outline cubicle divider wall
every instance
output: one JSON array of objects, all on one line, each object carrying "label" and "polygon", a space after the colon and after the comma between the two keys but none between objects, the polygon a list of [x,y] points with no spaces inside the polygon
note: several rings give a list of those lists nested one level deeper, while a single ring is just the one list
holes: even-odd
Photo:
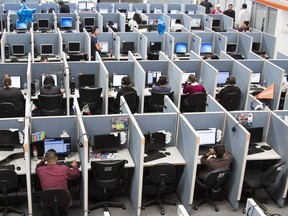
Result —
[{"label": "cubicle divider wall", "polygon": [[[103,23],[102,15],[98,13],[88,12],[78,12],[80,28],[81,33],[83,28],[85,28],[88,32],[92,32],[91,31],[94,26],[98,26],[99,28],[100,23]],[[102,29],[99,30],[102,31]]]},{"label": "cubicle divider wall", "polygon": [[164,53],[172,60],[174,55],[172,54],[174,54],[174,50],[175,38],[170,34],[166,32],[164,34],[164,45],[165,43],[164,49]]},{"label": "cubicle divider wall", "polygon": [[[134,50],[128,50],[131,51],[133,53],[139,53],[139,36],[137,32],[118,32],[117,34],[120,38],[120,47],[118,49],[118,53],[119,59],[120,61],[122,57],[123,59],[123,55],[120,55],[120,53],[127,52],[127,50],[123,50],[123,42],[130,42],[134,43]],[[126,54],[127,56],[127,53]]]},{"label": "cubicle divider wall", "polygon": [[163,113],[180,113],[180,111],[169,97],[170,96],[165,95],[164,98],[164,102]]},{"label": "cubicle divider wall", "polygon": [[[147,11],[147,13],[153,13],[159,14],[164,13],[164,9],[163,11],[164,7],[163,4],[149,4],[150,10],[150,11],[151,12]],[[146,8],[148,9],[148,7]]]},{"label": "cubicle divider wall", "polygon": [[220,56],[221,49],[222,50],[226,50],[227,42],[228,41],[226,36],[223,35],[218,33],[215,33],[215,38],[214,49],[214,53]]},{"label": "cubicle divider wall", "polygon": [[[203,28],[206,32],[206,29],[210,29],[212,32],[211,28],[212,29],[213,18],[207,15],[206,14],[203,20],[203,25],[204,23]],[[205,11],[205,8],[204,9]]]},{"label": "cubicle divider wall", "polygon": [[[25,84],[28,84],[27,75],[27,67],[28,67],[27,63],[13,63],[7,64],[4,63],[0,64],[0,76],[3,81],[3,79],[5,74],[7,74],[11,76],[20,76],[20,83],[21,89],[24,89]],[[3,83],[2,81],[0,86],[3,87]]]},{"label": "cubicle divider wall", "polygon": [[216,94],[217,74],[218,72],[216,68],[207,61],[202,60],[202,65],[201,72],[199,75],[199,83],[201,83],[200,80],[202,80],[202,84],[204,87],[206,91],[206,93],[212,95],[213,98],[214,96],[215,98]]},{"label": "cubicle divider wall", "polygon": [[[144,32],[146,33],[142,33],[147,39],[147,53],[153,53],[153,55],[155,51],[153,49],[153,44],[154,46],[156,41],[156,43],[160,42],[161,44],[161,50],[159,51],[163,51],[164,49],[165,44],[163,43],[165,42],[164,37],[160,36],[158,32]],[[139,45],[142,46],[142,45],[143,44]],[[156,52],[155,56],[157,54]],[[147,56],[147,55],[148,54],[144,55]],[[152,44],[152,47],[151,45]]]},{"label": "cubicle divider wall", "polygon": [[[190,14],[196,14],[197,10],[198,4],[185,4],[185,9],[185,13],[189,15]],[[184,12],[180,11],[183,13],[184,13]]]},{"label": "cubicle divider wall", "polygon": [[112,13],[116,12],[114,10],[114,5],[116,4],[112,3],[113,4],[109,3],[97,3],[96,6],[97,13],[98,12],[102,14],[105,13]]},{"label": "cubicle divider wall", "polygon": [[143,58],[141,59],[147,59],[148,42],[148,38],[144,35],[140,33],[138,33],[138,38],[139,44],[138,48],[139,46],[138,51],[139,55]]},{"label": "cubicle divider wall", "polygon": [[285,54],[279,51],[277,51],[276,55],[276,59],[288,59],[288,56]]},{"label": "cubicle divider wall", "polygon": [[[114,25],[114,27],[118,29],[118,31],[125,32],[125,27],[124,29],[123,31],[123,25],[125,26],[125,22],[123,23],[122,24],[123,20],[121,19],[120,21],[120,15],[121,17],[120,13],[104,13],[100,15],[103,17],[103,29],[100,29],[100,31],[104,31],[102,30],[105,29],[108,25],[108,21],[113,21]],[[101,35],[100,33],[99,36]]]},{"label": "cubicle divider wall", "polygon": [[[197,35],[193,33],[191,34],[190,49],[191,50],[197,54],[199,55],[201,50],[201,48],[202,38]],[[191,57],[191,54],[190,55]]]},{"label": "cubicle divider wall", "polygon": [[244,56],[244,58],[247,58],[250,51],[252,47],[253,38],[249,35],[248,35],[245,33],[239,33],[238,46],[238,53]]},{"label": "cubicle divider wall", "polygon": [[203,14],[197,14],[188,9],[189,10],[185,9],[187,12],[188,13],[187,16],[191,18],[190,23],[188,27],[186,25],[185,27],[192,32],[196,31],[194,32],[200,31],[204,29],[204,18],[207,16]]},{"label": "cubicle divider wall", "polygon": [[230,53],[234,53],[237,54],[238,52],[238,44],[239,36],[239,32],[229,31],[225,32],[221,32],[221,35],[226,37],[227,39],[227,43],[224,50],[221,51],[227,52],[229,52],[229,50],[227,51],[227,45],[229,44],[233,45],[232,44],[236,46],[235,51]]},{"label": "cubicle divider wall", "polygon": [[[174,38],[174,44],[170,45],[173,46],[174,46],[174,51],[173,56],[176,56],[172,58],[174,59],[176,57],[177,53],[177,52],[181,51],[181,54],[184,55],[190,52],[191,48],[190,42],[191,40],[191,33],[189,32],[171,32],[168,34]],[[177,46],[181,45],[182,43],[183,48],[181,49],[185,48],[186,50],[183,54],[183,51],[182,50],[178,50],[179,48],[177,50]]]},{"label": "cubicle divider wall", "polygon": [[131,11],[136,11],[134,12],[139,11],[139,12],[141,11],[143,13],[148,13],[147,8],[147,4],[143,3],[133,3],[130,7]]}]

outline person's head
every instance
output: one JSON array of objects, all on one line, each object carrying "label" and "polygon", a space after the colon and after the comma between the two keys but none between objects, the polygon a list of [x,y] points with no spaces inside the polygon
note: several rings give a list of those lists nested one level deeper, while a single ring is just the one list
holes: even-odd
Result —
[{"label": "person's head", "polygon": [[98,26],[94,26],[91,31],[91,32],[93,35],[97,35],[99,32],[99,27]]},{"label": "person's head", "polygon": [[158,25],[158,20],[156,19],[154,20],[153,21],[153,25]]},{"label": "person's head", "polygon": [[122,86],[129,86],[131,84],[130,77],[128,76],[126,76],[122,78],[121,82]]},{"label": "person's head", "polygon": [[56,151],[53,149],[49,149],[45,154],[45,160],[46,160],[48,164],[53,163],[57,163],[58,157]]},{"label": "person's head", "polygon": [[41,56],[40,62],[48,62],[48,60],[47,56]]},{"label": "person's head", "polygon": [[5,74],[3,80],[4,89],[5,88],[10,88],[11,84],[11,79],[9,75],[7,74]]},{"label": "person's head", "polygon": [[190,74],[189,77],[189,81],[190,79],[191,83],[193,83],[197,80],[196,79],[194,74]]},{"label": "person's head", "polygon": [[236,83],[236,78],[233,76],[229,76],[227,79],[227,85],[235,85]]},{"label": "person's head", "polygon": [[230,12],[233,8],[233,5],[232,4],[228,4],[228,9]]},{"label": "person's head", "polygon": [[222,144],[218,144],[214,146],[214,150],[217,158],[222,158],[226,151],[225,146]]},{"label": "person's head", "polygon": [[219,4],[216,5],[216,10],[219,11],[221,7],[221,5]]},{"label": "person's head", "polygon": [[52,88],[50,87],[55,86],[55,82],[54,78],[50,75],[46,75],[44,81],[44,87],[47,88]]},{"label": "person's head", "polygon": [[165,75],[161,75],[158,80],[158,83],[161,85],[166,85],[168,82],[168,80],[166,76]]},{"label": "person's head", "polygon": [[63,1],[59,1],[58,5],[59,3],[59,6],[63,6],[64,4],[64,2]]},{"label": "person's head", "polygon": [[134,20],[138,23],[136,24],[141,24],[142,20],[141,15],[137,13],[135,13],[133,17],[133,21]]},{"label": "person's head", "polygon": [[48,13],[53,13],[54,10],[55,12],[55,10],[52,6],[50,9],[49,7]]},{"label": "person's head", "polygon": [[108,26],[111,27],[114,25],[113,21],[111,20],[108,21]]},{"label": "person's head", "polygon": [[245,3],[242,4],[242,9],[247,9],[247,4]]},{"label": "person's head", "polygon": [[175,24],[181,24],[181,20],[180,19],[176,19],[175,22]]}]

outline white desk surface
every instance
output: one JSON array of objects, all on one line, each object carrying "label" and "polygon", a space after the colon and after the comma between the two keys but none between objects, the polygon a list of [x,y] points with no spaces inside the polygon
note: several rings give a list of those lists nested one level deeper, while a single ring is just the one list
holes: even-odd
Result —
[{"label": "white desk surface", "polygon": [[168,163],[176,165],[186,165],[186,162],[182,156],[177,148],[178,147],[173,146],[169,147],[165,147],[166,151],[163,152],[168,152],[171,154],[166,156],[166,157],[151,161],[144,163],[144,167],[149,167],[159,163]]},{"label": "white desk surface", "polygon": [[[273,148],[270,150],[264,150],[264,152],[254,154],[250,155],[247,155],[247,161],[258,160],[268,160],[281,159],[281,156],[276,152]],[[255,143],[260,147],[262,145],[269,145],[265,142],[258,142],[260,143]]]},{"label": "white desk surface", "polygon": [[[127,60],[128,58],[128,54],[120,54],[120,60]],[[142,57],[139,53],[133,53],[134,57],[139,60],[143,58]]]},{"label": "white desk surface", "polygon": [[88,165],[88,169],[91,169],[91,161],[97,161],[114,160],[126,160],[129,162],[125,163],[125,168],[131,168],[135,167],[134,161],[133,160],[128,149],[129,148],[123,148],[125,149],[118,150],[117,153],[114,153],[115,157],[112,159],[106,158],[108,159],[95,158],[91,158],[89,163]]},{"label": "white desk surface", "polygon": [[[24,157],[24,154],[22,158],[19,158],[6,161],[5,163],[1,163],[1,167],[3,164],[3,166],[8,165],[14,165],[15,167],[15,171],[17,174],[18,175],[25,175],[27,174],[26,165]],[[35,170],[34,168],[34,172],[35,174]]]},{"label": "white desk surface", "polygon": [[23,153],[24,154],[23,148],[14,148],[14,150],[12,151],[1,151],[0,156],[0,161],[2,161],[6,159],[8,157],[14,155],[12,154],[16,154]]}]

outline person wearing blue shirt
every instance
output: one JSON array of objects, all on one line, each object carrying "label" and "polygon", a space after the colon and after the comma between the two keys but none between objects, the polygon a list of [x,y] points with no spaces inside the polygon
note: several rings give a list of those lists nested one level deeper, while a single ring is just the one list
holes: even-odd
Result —
[{"label": "person wearing blue shirt", "polygon": [[158,84],[160,85],[156,85],[152,87],[151,92],[152,93],[167,93],[171,92],[171,86],[168,85],[168,80],[166,76],[164,75],[163,75],[159,77]]}]

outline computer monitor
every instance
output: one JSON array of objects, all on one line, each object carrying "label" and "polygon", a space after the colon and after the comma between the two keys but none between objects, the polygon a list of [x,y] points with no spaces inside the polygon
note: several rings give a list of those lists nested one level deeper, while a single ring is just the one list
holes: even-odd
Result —
[{"label": "computer monitor", "polygon": [[189,72],[191,73],[187,72],[189,73],[186,72],[182,74],[182,84],[186,84],[185,83],[191,74],[193,74],[195,77],[196,73],[194,72]]},{"label": "computer monitor", "polygon": [[229,76],[230,72],[228,71],[219,71],[218,74],[217,80],[217,84],[218,86],[225,85],[226,83],[226,81]]},{"label": "computer monitor", "polygon": [[12,151],[14,147],[19,147],[21,146],[20,142],[19,135],[18,131],[13,131],[13,132],[9,130],[0,130],[0,149],[1,151],[1,147],[9,147],[13,148],[11,149]]},{"label": "computer monitor", "polygon": [[24,21],[17,20],[16,23],[16,29],[19,30],[27,30],[27,23],[28,22]]},{"label": "computer monitor", "polygon": [[51,149],[54,149],[56,152],[59,159],[60,156],[60,159],[67,157],[71,155],[71,138],[69,137],[57,137],[53,138],[44,138],[44,152],[46,152]]},{"label": "computer monitor", "polygon": [[128,20],[132,19],[135,13],[135,11],[128,11],[127,14],[126,19]]},{"label": "computer monitor", "polygon": [[148,87],[152,87],[153,84],[157,83],[159,79],[162,74],[162,72],[160,71],[147,71],[146,76],[146,86]]},{"label": "computer monitor", "polygon": [[122,46],[122,53],[127,54],[128,52],[129,51],[134,52],[134,48],[135,50],[134,46],[134,42],[127,42],[123,41]]},{"label": "computer monitor", "polygon": [[260,84],[261,78],[261,72],[253,72],[252,75],[251,84]]},{"label": "computer monitor", "polygon": [[77,42],[73,41],[69,41],[68,44],[68,53],[80,53],[81,51],[81,43],[76,41]]},{"label": "computer monitor", "polygon": [[25,54],[25,45],[23,44],[13,44],[12,47],[12,55],[17,56],[24,56]]},{"label": "computer monitor", "polygon": [[55,84],[56,86],[58,82],[57,81],[57,75],[55,74],[42,74],[42,86],[44,86],[44,81],[46,76],[49,75],[53,77]]},{"label": "computer monitor", "polygon": [[150,42],[150,51],[153,52],[157,52],[161,51],[162,43],[160,42]]},{"label": "computer monitor", "polygon": [[226,47],[226,52],[229,53],[235,53],[236,52],[237,44],[235,43],[228,43]]},{"label": "computer monitor", "polygon": [[93,74],[79,74],[78,79],[79,83],[79,87],[83,87],[90,86],[90,87],[95,86],[95,75]]},{"label": "computer monitor", "polygon": [[18,88],[20,89],[21,87],[21,76],[10,76],[11,82],[11,87]]},{"label": "computer monitor", "polygon": [[201,51],[199,52],[204,53],[212,53],[213,43],[211,42],[202,42],[201,47]]},{"label": "computer monitor", "polygon": [[78,10],[86,10],[87,8],[87,2],[78,2]]},{"label": "computer monitor", "polygon": [[101,42],[102,46],[101,54],[102,53],[109,53],[108,43],[109,44],[108,42]]},{"label": "computer monitor", "polygon": [[99,8],[99,12],[100,14],[107,13],[108,13],[108,9],[106,8]]},{"label": "computer monitor", "polygon": [[49,19],[38,19],[37,22],[38,30],[49,30],[50,28],[49,23]]},{"label": "computer monitor", "polygon": [[261,51],[261,43],[259,42],[253,42],[252,45],[252,51],[256,51],[257,52]]},{"label": "computer monitor", "polygon": [[150,133],[144,134],[145,140],[145,150],[144,148],[145,153],[147,153],[152,150],[159,150],[165,148],[165,143],[166,135],[162,132],[153,132],[155,133]]},{"label": "computer monitor", "polygon": [[41,44],[40,47],[40,51],[41,55],[52,55],[54,54],[53,45],[54,44]]},{"label": "computer monitor", "polygon": [[93,17],[84,17],[84,27],[94,27],[95,25],[95,18]]},{"label": "computer monitor", "polygon": [[95,3],[93,2],[87,2],[87,9],[88,11],[92,11],[95,7]]},{"label": "computer monitor", "polygon": [[94,144],[92,148],[93,152],[99,152],[106,151],[108,152],[112,150],[119,150],[121,147],[120,142],[121,144],[120,134],[118,133],[114,134],[114,133],[112,134],[107,134],[95,135],[93,136],[94,140]]},{"label": "computer monitor", "polygon": [[220,28],[220,26],[221,20],[219,19],[213,19],[212,24],[212,28]]},{"label": "computer monitor", "polygon": [[192,18],[191,23],[191,29],[200,29],[201,27],[201,18],[199,17],[200,18],[196,17],[198,18]]},{"label": "computer monitor", "polygon": [[118,88],[116,87],[121,87],[122,85],[121,80],[122,82],[122,78],[127,76],[129,75],[123,75],[113,74],[112,79],[112,86]]},{"label": "computer monitor", "polygon": [[199,145],[202,146],[212,146],[216,144],[216,129],[197,129],[196,132],[199,137],[200,137],[200,141]]},{"label": "computer monitor", "polygon": [[187,43],[176,43],[175,46],[175,53],[178,54],[183,54],[187,53]]},{"label": "computer monitor", "polygon": [[73,18],[71,17],[61,17],[61,28],[72,28],[72,22]]},{"label": "computer monitor", "polygon": [[264,128],[262,127],[256,127],[252,128],[247,128],[247,130],[250,134],[250,143],[262,142],[263,134],[263,132]]}]

